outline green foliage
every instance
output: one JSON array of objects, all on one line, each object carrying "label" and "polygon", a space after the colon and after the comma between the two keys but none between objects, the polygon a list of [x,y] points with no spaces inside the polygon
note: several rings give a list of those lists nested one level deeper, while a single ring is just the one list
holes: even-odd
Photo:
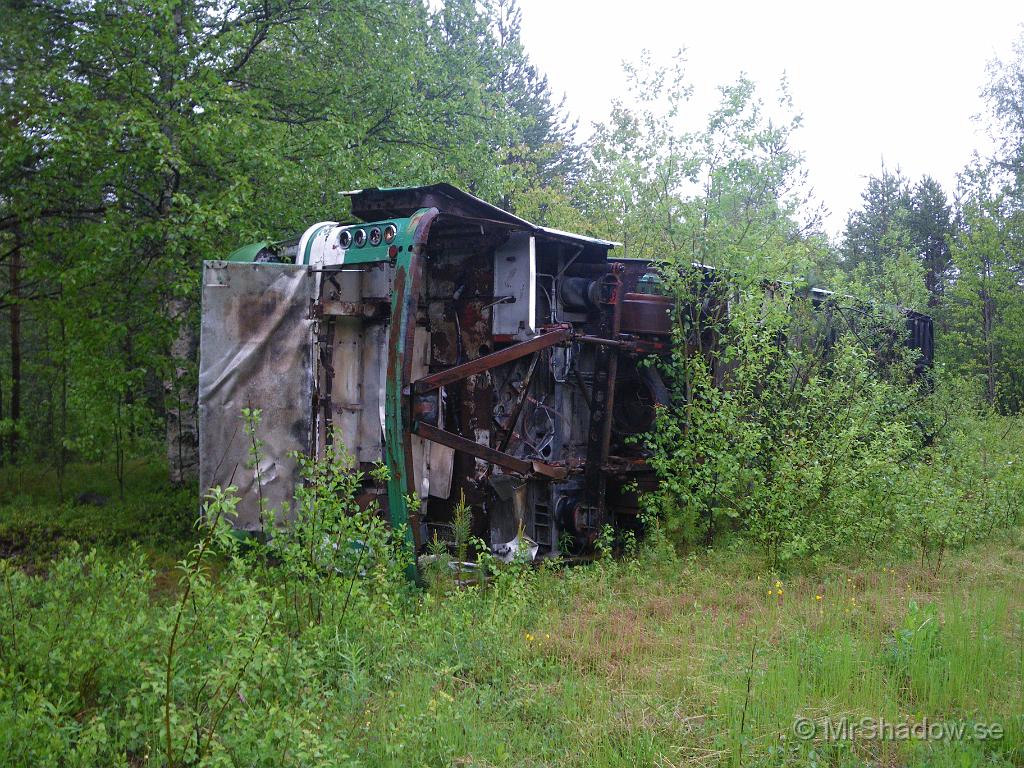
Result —
[{"label": "green foliage", "polygon": [[963,383],[950,382],[942,386],[932,399],[925,417],[935,438],[916,464],[905,497],[899,501],[899,508],[909,527],[906,535],[916,547],[923,563],[938,571],[948,553],[1007,529],[1011,530],[1023,521],[1021,510],[1016,500],[1024,487],[1024,468],[1019,459],[1024,443],[1020,419],[1002,417],[987,406],[979,405],[978,393]]},{"label": "green foliage", "polygon": [[137,553],[114,562],[73,550],[55,563],[46,580],[28,577],[5,562],[0,563],[6,596],[0,694],[0,742],[10,765],[41,765],[63,756],[71,765],[96,765],[110,756],[109,744],[117,743],[120,751],[139,749],[155,736],[156,699],[139,687],[142,671],[139,661],[151,653],[159,614],[151,609],[148,594],[153,576]]},{"label": "green foliage", "polygon": [[165,466],[155,462],[130,461],[125,468],[123,499],[115,464],[70,464],[63,482],[54,470],[45,466],[15,466],[0,470],[0,552],[25,568],[44,568],[68,546],[76,542],[87,549],[96,547],[106,552],[126,552],[132,544],[140,546],[156,561],[163,563],[181,556],[190,546],[197,507],[194,488],[172,489],[167,487]]},{"label": "green foliage", "polygon": [[[912,187],[897,172],[872,179],[838,249],[820,233],[792,138],[801,123],[783,82],[770,103],[746,77],[726,87],[704,125],[686,125],[689,92],[681,55],[670,67],[629,66],[635,104],[617,100],[583,153],[545,79],[524,54],[514,2],[153,2],[53,0],[8,5],[0,36],[0,182],[0,302],[11,344],[4,346],[0,432],[14,465],[0,477],[0,751],[10,765],[624,765],[714,761],[724,765],[863,764],[860,746],[784,740],[798,712],[1001,720],[1008,732],[1002,742],[878,746],[880,763],[1017,765],[1022,761],[1020,547],[1016,542],[958,553],[990,537],[1018,538],[1024,487],[1021,373],[1021,59],[994,65],[986,94],[1001,137],[998,157],[967,172],[955,212],[929,177]],[[644,540],[602,529],[599,562],[589,569],[500,565],[471,533],[465,499],[455,507],[452,541],[434,540],[426,592],[409,585],[403,535],[355,500],[363,475],[341,445],[319,462],[300,461],[305,479],[288,510],[261,509],[264,536],[241,542],[231,534],[232,490],[214,489],[195,528],[191,493],[167,491],[159,465],[131,461],[156,449],[162,415],[187,412],[195,363],[197,265],[242,240],[287,236],[340,207],[335,180],[351,187],[449,180],[538,222],[622,240],[626,255],[655,258],[677,303],[675,355],[664,370],[677,404],[661,410],[648,446],[662,485],[644,499]],[[909,381],[894,304],[930,308],[939,321],[940,360],[932,392]],[[260,466],[259,410],[244,413],[251,463]],[[723,268],[708,300],[692,261]],[[842,295],[811,311],[809,293],[825,279]],[[684,561],[671,548],[681,541],[693,549]]]},{"label": "green foliage", "polygon": [[355,460],[341,445],[330,445],[323,459],[314,461],[304,456],[296,456],[305,482],[297,488],[287,524],[274,526],[274,534],[263,551],[253,550],[260,556],[277,561],[282,583],[288,584],[288,603],[295,630],[328,622],[332,625],[342,622],[349,610],[362,610],[375,599],[387,604],[405,591],[402,586],[410,555],[404,545],[404,532],[390,529],[375,502],[364,508],[355,500],[362,486],[363,473],[357,469]]},{"label": "green foliage", "polygon": [[[761,544],[774,566],[809,557],[855,558],[869,552],[918,552],[922,562],[937,571],[947,553],[1019,524],[1022,516],[1012,500],[1019,493],[1024,476],[1018,457],[1023,445],[1019,418],[1003,418],[986,407],[966,384],[940,378],[933,394],[908,381],[909,362],[880,365],[874,348],[861,346],[862,334],[843,333],[825,355],[821,337],[800,329],[800,320],[822,322],[801,300],[756,292],[742,296],[717,342],[714,355],[677,355],[669,373],[682,405],[659,410],[658,427],[648,438],[661,485],[645,498],[650,512],[660,514],[674,540],[694,544],[737,531]],[[854,310],[832,307],[836,319]]]},{"label": "green foliage", "polygon": [[686,110],[692,89],[686,78],[684,53],[680,51],[669,66],[655,66],[646,52],[639,63],[626,66],[634,108],[619,100],[613,101],[608,121],[597,126],[589,147],[590,165],[575,194],[592,232],[622,242],[625,256],[688,264],[694,262],[738,270],[758,270],[763,278],[776,276],[780,271],[805,272],[819,257],[824,241],[816,233],[819,213],[807,205],[802,156],[792,147],[792,137],[802,121],[792,105],[785,80],[779,85],[775,104],[766,104],[754,83],[745,77],[719,89],[720,100],[703,125],[695,128]]},{"label": "green foliage", "polygon": [[[728,531],[742,531],[757,540],[776,564],[817,554],[850,554],[890,543],[896,522],[889,499],[899,495],[905,473],[921,442],[914,425],[916,388],[905,386],[906,364],[881,358],[875,347],[862,345],[873,327],[857,308],[835,304],[816,311],[807,300],[780,286],[767,291],[760,285],[720,284],[716,287],[731,297],[727,318],[711,309],[702,315],[692,314],[677,334],[677,353],[668,372],[681,405],[659,409],[658,426],[648,439],[661,484],[646,502],[665,517],[668,528],[680,541],[701,542]],[[679,301],[694,307],[695,299],[682,294]],[[712,345],[703,349],[710,332],[716,337]]]},{"label": "green foliage", "polygon": [[345,215],[340,189],[450,181],[515,209],[521,195],[526,209],[560,204],[562,184],[580,162],[567,121],[543,77],[530,63],[520,43],[516,3],[341,2],[337,0],[218,3],[201,0],[147,2],[51,0],[40,3],[6,3],[0,35],[0,72],[9,86],[0,97],[0,265],[0,310],[10,342],[0,354],[0,422],[8,436],[3,461],[32,458],[64,467],[69,461],[130,458],[153,453],[166,437],[173,475],[188,474],[195,449],[195,388],[199,270],[203,259],[221,258],[240,242],[294,236],[311,222]]},{"label": "green foliage", "polygon": [[[1007,732],[1001,740],[878,745],[897,765],[1015,764],[1021,753],[1019,642],[1022,613],[1019,546],[988,547],[950,560],[954,578],[939,580],[912,566],[828,569],[782,582],[766,574],[767,561],[742,553],[706,553],[683,559],[642,547],[634,559],[569,570],[502,568],[485,588],[471,585],[442,594],[403,592],[401,573],[387,586],[362,575],[354,589],[378,595],[319,622],[295,623],[290,566],[264,565],[236,543],[221,523],[234,503],[221,491],[208,498],[200,542],[180,565],[176,599],[152,599],[154,576],[137,552],[114,560],[72,549],[43,578],[0,564],[0,739],[7,765],[168,765],[167,722],[173,765],[362,766],[425,764],[550,765],[633,765],[688,752],[715,753],[714,765],[775,765],[781,761],[857,766],[853,744],[791,738],[793,717],[881,717],[891,722],[929,720],[1000,722]],[[345,599],[347,573],[320,583],[324,601]],[[212,571],[214,553],[224,565]]]},{"label": "green foliage", "polygon": [[851,213],[847,221],[838,255],[840,269],[828,275],[833,288],[865,298],[871,298],[922,311],[938,307],[954,276],[949,241],[955,230],[945,193],[934,179],[926,175],[914,186],[897,171],[893,173],[883,166],[880,175],[870,177],[862,196],[862,208]]},{"label": "green foliage", "polygon": [[939,650],[938,646],[941,629],[936,607],[932,605],[919,606],[916,601],[910,601],[907,614],[901,627],[895,630],[889,644],[890,663],[899,671],[909,678],[915,673],[914,666],[927,667]]},{"label": "green foliage", "polygon": [[951,247],[958,274],[957,281],[950,290],[947,310],[951,332],[947,348],[951,364],[957,365],[966,375],[981,383],[985,401],[1005,412],[1018,412],[1024,402],[1024,338],[1020,332],[1024,318],[1024,294],[1020,279],[1021,264],[1016,242],[1018,235],[1012,198],[1007,191],[993,191],[991,174],[981,173],[970,183],[971,195],[962,208],[963,226]]}]

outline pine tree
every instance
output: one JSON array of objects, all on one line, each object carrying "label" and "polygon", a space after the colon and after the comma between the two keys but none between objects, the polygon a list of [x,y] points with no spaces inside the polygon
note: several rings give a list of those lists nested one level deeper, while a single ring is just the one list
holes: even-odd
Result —
[{"label": "pine tree", "polygon": [[929,306],[937,306],[950,281],[952,265],[949,240],[953,233],[951,206],[941,185],[930,176],[924,176],[914,187],[911,193],[910,208],[906,221],[914,251],[925,267],[925,281],[929,294]]},{"label": "pine tree", "polygon": [[911,196],[908,182],[899,170],[891,172],[883,165],[880,175],[869,177],[862,198],[862,207],[849,215],[843,237],[841,252],[842,265],[848,272],[862,268],[867,275],[874,276],[881,274],[885,262],[893,260],[910,245],[907,224],[911,207]]}]

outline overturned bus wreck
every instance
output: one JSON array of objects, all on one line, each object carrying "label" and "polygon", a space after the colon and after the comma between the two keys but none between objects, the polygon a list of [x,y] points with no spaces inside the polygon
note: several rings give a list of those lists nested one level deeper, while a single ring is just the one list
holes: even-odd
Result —
[{"label": "overturned bus wreck", "polygon": [[[261,530],[260,509],[289,502],[299,481],[295,453],[321,457],[333,442],[343,443],[363,470],[383,461],[391,477],[380,484],[366,472],[360,503],[378,502],[394,526],[406,526],[408,542],[418,552],[435,536],[449,540],[454,507],[463,496],[473,510],[472,531],[501,555],[523,541],[537,557],[586,554],[606,524],[634,527],[639,509],[638,495],[656,482],[635,436],[653,427],[657,406],[669,403],[669,391],[654,367],[639,364],[645,357],[670,353],[673,300],[649,289],[656,279],[649,261],[609,257],[615,244],[534,225],[447,184],[405,189],[368,189],[350,193],[352,215],[363,223],[319,222],[290,244],[254,244],[204,266],[200,377],[200,487],[235,484],[241,493],[235,527],[249,532]],[[931,318],[909,313],[910,342],[931,362]],[[260,409],[258,464],[251,463],[253,441],[244,428],[242,409]]]}]

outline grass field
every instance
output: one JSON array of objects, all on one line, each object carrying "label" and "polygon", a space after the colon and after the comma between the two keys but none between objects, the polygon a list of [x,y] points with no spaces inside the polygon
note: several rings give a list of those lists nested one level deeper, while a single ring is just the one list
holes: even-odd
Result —
[{"label": "grass field", "polygon": [[[825,565],[785,574],[769,574],[761,557],[743,548],[676,555],[661,547],[629,559],[568,569],[548,568],[505,574],[489,587],[448,592],[360,593],[350,608],[343,588],[337,594],[342,620],[288,631],[264,594],[227,570],[214,578],[195,619],[193,649],[181,660],[174,704],[175,765],[556,766],[959,766],[1024,764],[1024,552],[1018,530],[984,545],[950,556],[938,574],[913,562],[891,562],[866,556],[857,565]],[[18,569],[4,568],[7,599],[0,601],[0,748],[12,765],[164,765],[162,665],[178,587],[168,563],[188,546],[187,502],[177,510],[145,468],[138,468],[127,503],[111,499],[105,507],[56,503],[44,482],[1,500],[0,534]],[[48,563],[73,537],[102,548],[102,556]],[[944,738],[900,739],[897,727],[967,728]],[[189,732],[210,733],[206,752],[188,748]],[[846,723],[861,727],[855,739],[827,733]],[[868,725],[883,721],[891,731],[870,739]],[[155,533],[150,527],[171,522],[184,527]],[[144,548],[131,554],[136,537]]]},{"label": "grass field", "polygon": [[124,499],[120,496],[112,465],[71,465],[63,494],[52,469],[36,465],[0,469],[0,557],[7,558],[25,568],[41,567],[60,554],[63,546],[72,540],[87,548],[93,547],[116,554],[124,552],[129,543],[137,545],[147,552],[150,561],[157,570],[166,570],[185,554],[194,536],[193,524],[199,506],[194,489],[174,490],[167,488],[166,468],[155,462],[135,461],[128,466]]}]

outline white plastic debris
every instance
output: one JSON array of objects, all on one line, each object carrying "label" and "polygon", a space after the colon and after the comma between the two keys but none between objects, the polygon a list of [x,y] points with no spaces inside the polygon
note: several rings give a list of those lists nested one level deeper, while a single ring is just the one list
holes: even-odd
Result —
[{"label": "white plastic debris", "polygon": [[[492,553],[503,562],[509,563],[517,559],[522,559],[528,561],[533,561],[536,557],[539,547],[538,543],[526,536],[517,536],[508,542],[497,546],[492,549]],[[521,550],[522,556],[517,557]]]}]

